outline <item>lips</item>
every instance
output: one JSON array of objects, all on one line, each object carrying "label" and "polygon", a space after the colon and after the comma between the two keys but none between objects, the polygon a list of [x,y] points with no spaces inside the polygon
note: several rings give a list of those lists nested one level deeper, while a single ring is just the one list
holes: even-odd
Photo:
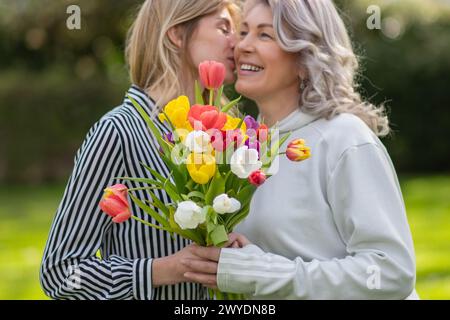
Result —
[{"label": "lips", "polygon": [[232,58],[227,58],[227,62],[228,61],[231,68],[231,69],[235,70],[236,66],[236,64],[234,58],[235,57],[230,57]]}]

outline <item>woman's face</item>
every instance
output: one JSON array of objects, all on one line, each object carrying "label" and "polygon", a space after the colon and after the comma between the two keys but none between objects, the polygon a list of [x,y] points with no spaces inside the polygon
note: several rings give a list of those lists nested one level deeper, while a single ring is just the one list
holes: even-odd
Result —
[{"label": "woman's face", "polygon": [[236,79],[235,72],[234,49],[236,42],[235,25],[227,8],[225,8],[216,13],[204,17],[200,20],[195,32],[190,41],[188,50],[192,61],[195,67],[205,60],[212,60],[223,63],[226,68],[225,84],[233,83]]},{"label": "woman's face", "polygon": [[276,40],[273,25],[273,15],[270,7],[264,4],[258,3],[255,5],[250,5],[245,8],[243,20],[239,36],[239,40],[236,46],[235,53],[235,58],[237,65],[237,69],[238,79],[236,83],[236,90],[243,95],[257,101],[263,99],[283,93],[290,94],[291,92],[295,94],[299,93],[299,70],[296,54],[286,52],[281,49]]}]

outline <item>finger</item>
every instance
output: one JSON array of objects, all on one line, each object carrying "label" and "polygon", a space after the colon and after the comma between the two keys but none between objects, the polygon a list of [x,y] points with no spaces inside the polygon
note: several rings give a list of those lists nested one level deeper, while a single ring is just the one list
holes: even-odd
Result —
[{"label": "finger", "polygon": [[239,236],[239,234],[237,233],[231,232],[233,233],[228,234],[228,240],[225,244],[224,247],[228,247],[232,245],[231,244],[237,240]]},{"label": "finger", "polygon": [[185,272],[184,275],[185,279],[190,282],[193,282],[202,284],[206,286],[217,286],[216,277],[215,275],[212,275],[200,273],[190,272]]},{"label": "finger", "polygon": [[207,261],[190,259],[184,259],[180,262],[192,271],[196,272],[200,272],[212,274],[216,275],[218,264],[215,262],[211,261]]},{"label": "finger", "polygon": [[220,256],[220,248],[212,247],[193,246],[192,249],[192,253],[197,256],[201,258],[207,259],[213,261],[218,261]]},{"label": "finger", "polygon": [[234,241],[231,246],[231,248],[241,248],[240,243],[238,241]]}]

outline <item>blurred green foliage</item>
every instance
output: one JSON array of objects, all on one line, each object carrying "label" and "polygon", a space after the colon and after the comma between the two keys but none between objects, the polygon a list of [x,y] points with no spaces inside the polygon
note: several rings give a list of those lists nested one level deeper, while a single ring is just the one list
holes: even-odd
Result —
[{"label": "blurred green foliage", "polygon": [[[141,0],[80,0],[68,1],[38,0],[0,0],[0,133],[2,140],[0,147],[0,183],[39,183],[65,180],[71,170],[74,155],[88,129],[101,115],[120,103],[128,86],[128,78],[123,56],[125,35]],[[399,171],[448,171],[450,167],[450,151],[447,140],[450,135],[450,93],[450,6],[448,1],[418,0],[386,1],[378,0],[337,0],[353,38],[356,52],[361,56],[361,93],[375,103],[387,102],[395,134],[384,141]],[[366,26],[368,5],[380,5],[382,20],[382,30],[369,30]],[[70,30],[66,27],[67,7],[74,4],[81,8],[81,30]]]},{"label": "blurred green foliage", "polygon": [[[47,299],[39,286],[39,268],[43,251],[53,217],[63,192],[63,185],[38,187],[0,187],[0,216],[2,220],[0,227],[0,280],[0,299]],[[417,291],[422,299],[450,299],[450,201],[448,195],[450,191],[450,178],[445,176],[407,176],[400,179],[416,251],[417,269]]]}]

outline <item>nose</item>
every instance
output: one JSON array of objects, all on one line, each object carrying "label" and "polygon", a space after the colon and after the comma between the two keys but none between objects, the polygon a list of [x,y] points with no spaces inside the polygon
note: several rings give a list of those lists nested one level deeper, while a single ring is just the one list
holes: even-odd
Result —
[{"label": "nose", "polygon": [[254,51],[254,48],[251,41],[250,37],[247,36],[242,38],[237,42],[235,51],[238,51],[244,53],[249,53]]}]

